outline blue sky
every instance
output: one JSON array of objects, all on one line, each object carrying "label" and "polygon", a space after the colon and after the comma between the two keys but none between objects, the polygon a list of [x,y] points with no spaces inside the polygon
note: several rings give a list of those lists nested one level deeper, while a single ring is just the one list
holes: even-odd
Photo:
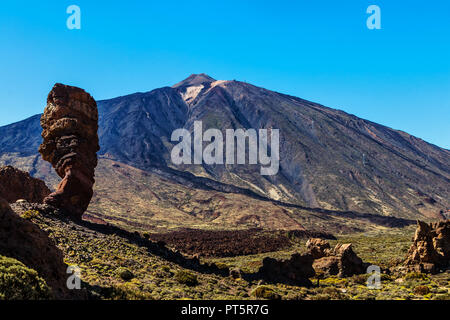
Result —
[{"label": "blue sky", "polygon": [[[171,85],[194,73],[206,73],[217,79],[235,79],[324,104],[391,127],[405,131],[437,145],[450,149],[450,1],[384,1],[379,0],[317,1],[233,1],[98,1],[31,1],[24,4],[17,1],[3,1],[0,5],[0,125],[18,121],[43,111],[48,93],[54,83],[59,82],[84,88],[98,100]],[[69,30],[66,26],[66,8],[73,3],[81,8],[81,30]],[[367,6],[377,4],[381,10],[381,30],[369,30],[366,26]]]}]

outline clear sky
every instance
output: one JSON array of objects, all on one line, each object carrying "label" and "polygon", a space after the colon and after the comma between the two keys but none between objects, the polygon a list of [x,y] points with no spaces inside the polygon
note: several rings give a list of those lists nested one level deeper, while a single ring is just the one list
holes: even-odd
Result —
[{"label": "clear sky", "polygon": [[[403,130],[442,147],[450,149],[450,0],[418,1],[385,0],[307,1],[263,1],[228,0],[218,1],[105,1],[59,0],[55,1],[2,1],[0,7],[0,125],[15,122],[43,111],[48,93],[55,81],[82,87],[99,100],[174,84],[194,73],[206,73],[217,79],[235,79],[324,104],[394,128]],[[381,30],[368,30],[366,8],[373,3],[381,8]],[[66,7],[74,4],[81,8],[81,30],[68,30]]]}]

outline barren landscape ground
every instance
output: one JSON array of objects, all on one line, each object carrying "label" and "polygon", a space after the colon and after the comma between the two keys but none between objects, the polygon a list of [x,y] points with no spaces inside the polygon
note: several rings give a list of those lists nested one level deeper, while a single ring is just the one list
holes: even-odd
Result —
[{"label": "barren landscape ground", "polygon": [[[271,283],[254,277],[264,258],[269,257],[280,259],[289,258],[292,253],[305,252],[305,239],[291,237],[287,246],[280,250],[255,254],[226,257],[215,257],[210,255],[191,260],[191,255],[183,253],[183,248],[179,247],[183,256],[173,253],[178,248],[146,240],[147,236],[133,232],[125,233],[103,226],[85,222],[78,224],[60,217],[37,212],[31,215],[23,214],[29,212],[21,204],[12,206],[18,212],[47,232],[63,252],[66,264],[80,266],[83,287],[91,298],[114,299],[310,299],[433,299],[450,299],[450,275],[448,271],[433,275],[412,272],[401,275],[389,272],[388,268],[399,264],[407,254],[415,228],[409,227],[343,236],[338,236],[336,240],[330,240],[331,244],[352,242],[355,252],[364,260],[382,268],[381,289],[369,289],[366,284],[369,275],[365,274],[344,278],[335,277],[312,277],[313,286],[308,288],[279,283]],[[228,276],[228,269],[239,270],[240,276]],[[209,264],[215,264],[217,268],[208,268]]]}]

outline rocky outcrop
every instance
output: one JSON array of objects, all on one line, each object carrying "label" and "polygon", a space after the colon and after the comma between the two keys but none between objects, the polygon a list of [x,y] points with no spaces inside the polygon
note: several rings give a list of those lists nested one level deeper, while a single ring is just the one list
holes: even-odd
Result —
[{"label": "rocky outcrop", "polygon": [[308,251],[313,257],[314,259],[318,259],[326,256],[330,249],[331,249],[329,243],[325,240],[318,238],[311,238],[306,242],[306,246]]},{"label": "rocky outcrop", "polygon": [[53,243],[48,237],[46,233],[40,229],[34,224],[16,214],[5,200],[0,198],[0,255],[16,259],[24,264],[28,267],[36,270],[51,288],[54,298],[70,298],[73,294],[67,289],[66,284],[67,275],[66,274],[67,267],[64,262],[62,253]]},{"label": "rocky outcrop", "polygon": [[0,167],[0,196],[8,202],[13,203],[20,199],[24,199],[30,202],[37,203],[42,203],[45,197],[49,195],[50,191],[43,181],[33,178],[26,172],[21,171],[11,166]]},{"label": "rocky outcrop", "polygon": [[93,195],[94,175],[97,164],[97,157],[96,153],[99,149],[98,134],[98,112],[95,100],[82,89],[61,84],[56,84],[48,95],[46,108],[41,118],[42,133],[43,141],[39,149],[43,159],[51,163],[57,173],[62,179],[56,191],[45,198],[44,202],[60,209],[75,219],[80,219],[87,208]]},{"label": "rocky outcrop", "polygon": [[308,278],[315,276],[315,272],[312,266],[313,262],[313,258],[310,254],[303,255],[297,254],[293,254],[289,260],[278,260],[267,257],[263,260],[263,266],[259,269],[258,274],[264,279],[271,282],[279,282],[302,286],[311,286],[312,284]]},{"label": "rocky outcrop", "polygon": [[352,248],[352,244],[337,244],[333,250],[327,241],[320,239],[309,239],[306,244],[309,254],[314,257],[313,267],[315,272],[327,275],[336,275],[340,277],[348,277],[357,274],[365,273],[369,264],[363,262],[361,258],[358,257]]},{"label": "rocky outcrop", "polygon": [[407,270],[412,271],[430,273],[436,273],[450,266],[450,220],[447,220],[429,224],[421,221],[417,221],[417,227],[412,245],[410,248],[405,264]]},{"label": "rocky outcrop", "polygon": [[268,281],[277,283],[279,282],[302,286],[310,286],[312,282],[308,279],[318,274],[323,275],[336,275],[340,277],[348,277],[357,274],[365,273],[369,264],[363,262],[354,252],[351,244],[338,244],[332,249],[327,241],[316,238],[312,238],[307,241],[306,245],[308,252],[302,255],[297,253],[292,255],[289,260],[278,260],[268,257],[263,260],[263,266],[259,269],[258,273],[260,277]]}]

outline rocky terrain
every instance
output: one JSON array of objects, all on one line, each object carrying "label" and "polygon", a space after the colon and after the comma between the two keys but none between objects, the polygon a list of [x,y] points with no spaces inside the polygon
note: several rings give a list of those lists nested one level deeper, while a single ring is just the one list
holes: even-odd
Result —
[{"label": "rocky terrain", "polygon": [[[448,151],[427,144],[403,133],[361,120],[343,125],[350,115],[236,81],[216,81],[206,74],[192,76],[174,86],[99,103],[100,118],[93,98],[82,89],[58,84],[50,92],[41,122],[43,140],[34,140],[34,119],[0,128],[0,162],[6,165],[15,164],[30,174],[8,166],[0,170],[0,293],[0,299],[306,299],[449,299],[449,221],[442,218],[448,207]],[[178,168],[166,161],[170,146],[167,136],[178,125],[190,129],[197,118],[212,126],[283,128],[282,148],[288,157],[281,162],[281,175],[261,177],[252,166],[212,167],[201,165]],[[81,289],[68,288],[68,265],[80,271]],[[369,266],[377,266],[381,285],[375,289],[367,286],[373,274],[367,272]],[[16,145],[28,137],[29,143],[40,142],[41,157],[28,147],[21,148]],[[363,155],[362,168],[351,156],[356,151],[379,156],[375,162]],[[412,245],[413,217],[442,221],[430,223],[418,221]],[[42,178],[57,191],[50,194],[44,182],[30,176]],[[305,133],[305,122],[321,120]],[[426,152],[429,162],[422,166],[419,160]],[[346,168],[351,170],[350,180],[342,180]],[[98,128],[101,146],[99,163],[96,153],[99,149]],[[421,205],[411,205],[421,199]],[[20,130],[25,123],[30,127]]]},{"label": "rocky terrain", "polygon": [[165,233],[154,234],[144,233],[148,238],[154,241],[158,241],[163,242],[169,246],[185,254],[200,257],[216,257],[221,256],[223,257],[232,256],[254,254],[279,250],[290,246],[290,241],[287,236],[280,232],[275,234],[262,229],[236,230],[207,230],[184,229]]},{"label": "rocky terrain", "polygon": [[[306,240],[292,240],[289,247],[282,250],[253,255],[222,258],[218,257],[190,258],[173,251],[162,244],[147,240],[145,235],[125,231],[116,227],[96,224],[84,221],[76,222],[69,219],[58,210],[49,210],[45,206],[19,201],[11,206],[19,220],[28,211],[37,211],[25,220],[44,232],[62,253],[67,264],[78,266],[81,270],[82,288],[78,299],[258,299],[305,299],[310,300],[335,299],[450,299],[450,273],[445,271],[434,275],[407,271],[399,273],[390,271],[390,265],[403,264],[407,254],[414,228],[399,229],[368,234],[357,234],[332,240],[329,246],[351,242],[356,254],[365,262],[382,266],[381,289],[369,289],[366,284],[369,274],[359,274],[351,276],[321,275],[311,268],[312,257],[304,267],[309,269],[309,282],[296,284],[279,278],[267,277],[263,267],[269,257],[273,261],[294,261],[287,269],[281,268],[279,276],[288,275],[299,255],[311,256],[311,246],[305,246]],[[7,258],[0,258],[0,268],[14,264],[27,271],[29,275],[23,282],[13,284],[27,294],[29,298],[48,299],[50,288],[40,274],[31,269],[6,255]],[[5,293],[3,283],[0,276],[0,296]],[[13,272],[9,266],[8,275]],[[43,266],[50,262],[43,261]]]},{"label": "rocky terrain", "polygon": [[[313,247],[311,248],[312,241],[317,239],[309,239],[306,246],[315,253],[315,258],[313,265],[314,270],[318,273],[329,275],[329,276],[336,275],[340,277],[349,277],[355,275],[366,273],[367,268],[370,264],[365,263],[356,255],[352,249],[352,243],[344,244],[337,244],[334,249],[317,250]],[[323,249],[323,245],[319,248]]]},{"label": "rocky terrain", "polygon": [[170,247],[188,255],[192,255],[200,257],[221,257],[245,255],[255,254],[280,250],[290,247],[292,238],[307,238],[313,236],[319,236],[330,239],[335,239],[333,235],[324,233],[294,230],[286,232],[285,230],[268,230],[260,228],[254,228],[243,230],[210,230],[184,229],[163,233],[144,233],[145,236],[154,241],[163,242]]}]

